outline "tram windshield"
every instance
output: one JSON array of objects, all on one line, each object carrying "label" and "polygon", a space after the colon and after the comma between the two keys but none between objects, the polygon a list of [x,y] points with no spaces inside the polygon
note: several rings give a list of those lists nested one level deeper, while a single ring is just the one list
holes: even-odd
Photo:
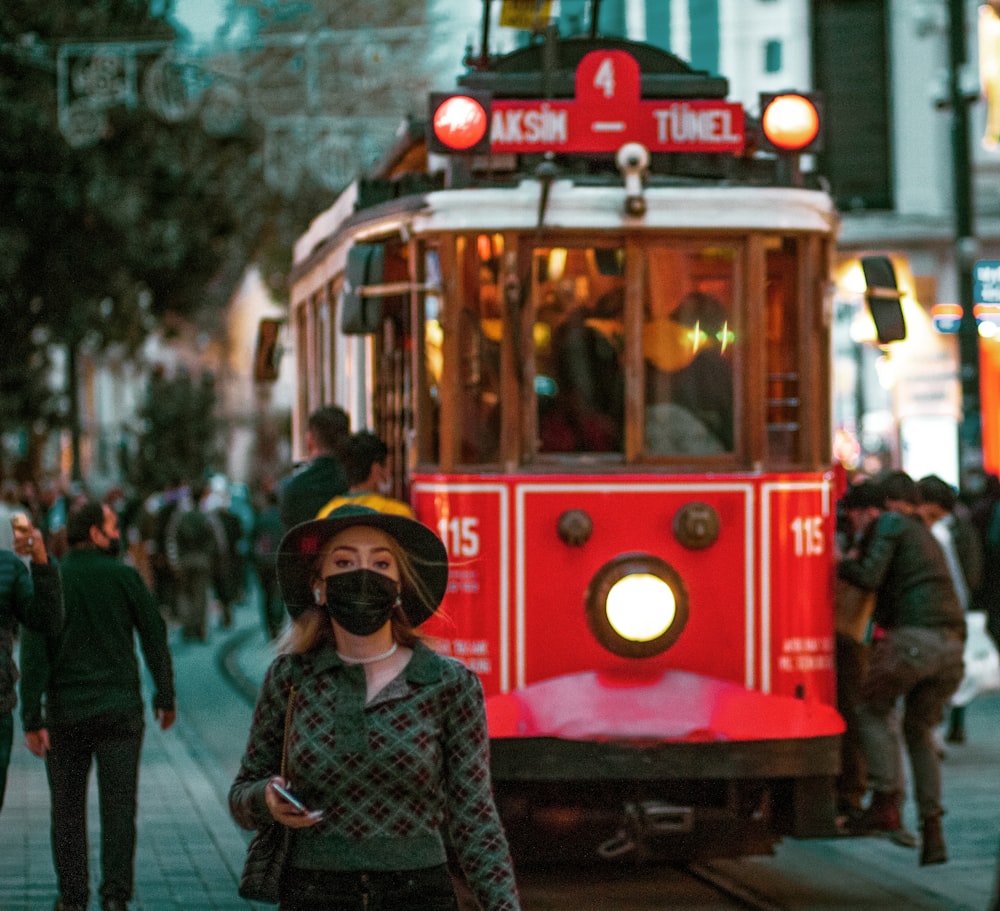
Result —
[{"label": "tram windshield", "polygon": [[532,275],[536,311],[532,335],[535,357],[535,389],[538,411],[539,452],[619,452],[622,448],[624,417],[624,382],[622,355],[624,348],[624,250],[611,248],[536,247]]},{"label": "tram windshield", "polygon": [[[562,236],[542,245],[536,237],[499,234],[461,235],[424,251],[424,272],[430,286],[444,290],[425,297],[426,412],[431,418],[421,431],[423,458],[451,465],[523,464],[568,455],[606,456],[626,462],[755,459],[791,466],[823,450],[819,431],[802,432],[804,418],[819,427],[825,416],[820,396],[807,413],[802,404],[803,390],[822,389],[823,354],[809,346],[799,312],[809,272],[801,266],[808,242],[792,236],[762,235],[751,244],[743,237],[696,238],[663,234],[628,243],[620,237],[587,241]],[[749,332],[764,342],[751,348],[743,343]]]},{"label": "tram windshield", "polygon": [[644,430],[646,451],[658,455],[706,455],[734,451],[734,361],[737,339],[733,314],[733,281],[736,249],[717,245],[653,245],[649,251],[642,338],[645,390]]}]

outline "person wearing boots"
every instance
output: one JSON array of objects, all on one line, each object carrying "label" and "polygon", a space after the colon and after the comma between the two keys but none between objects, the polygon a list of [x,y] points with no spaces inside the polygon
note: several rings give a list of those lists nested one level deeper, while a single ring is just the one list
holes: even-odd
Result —
[{"label": "person wearing boots", "polygon": [[[969,610],[971,594],[979,585],[982,575],[982,549],[975,527],[967,516],[956,509],[958,502],[957,491],[941,478],[934,474],[919,479],[918,484],[921,502],[919,511],[943,549],[958,597],[964,611]],[[946,741],[952,744],[964,744],[966,739],[966,707],[972,696],[965,693],[965,687],[961,687],[951,703]]]},{"label": "person wearing boots", "polygon": [[[845,825],[862,816],[864,799],[867,793],[867,768],[857,712],[868,662],[871,614],[875,596],[838,579],[836,610],[835,660],[838,710],[844,719],[846,727],[841,739],[841,770],[836,782],[838,818]],[[838,560],[846,555],[856,556],[864,551],[873,534],[882,506],[880,489],[871,479],[851,483],[838,504],[838,513],[844,518],[837,542]],[[844,608],[850,608],[851,617],[843,617]]]},{"label": "person wearing boots", "polygon": [[920,498],[915,480],[898,470],[881,481],[885,511],[879,516],[871,542],[862,555],[843,559],[837,566],[838,577],[877,595],[873,619],[876,627],[858,715],[873,795],[869,806],[853,827],[858,834],[897,831],[900,827],[904,781],[896,703],[903,699],[902,734],[909,760],[922,833],[920,864],[946,863],[947,853],[941,823],[942,814],[940,758],[933,734],[963,676],[963,655],[966,632],[964,615],[942,549],[916,511]]}]

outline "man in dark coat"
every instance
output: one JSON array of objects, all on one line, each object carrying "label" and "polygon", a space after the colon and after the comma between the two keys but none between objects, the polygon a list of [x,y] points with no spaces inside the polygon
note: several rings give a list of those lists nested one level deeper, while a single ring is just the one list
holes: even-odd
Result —
[{"label": "man in dark coat", "polygon": [[8,524],[12,527],[14,550],[0,549],[0,808],[2,808],[13,740],[13,712],[17,700],[16,693],[17,669],[13,658],[14,641],[20,624],[44,634],[56,635],[62,625],[64,613],[60,580],[57,569],[48,560],[43,534],[33,526],[26,513],[14,513]]},{"label": "man in dark coat", "polygon": [[298,524],[315,518],[319,510],[332,498],[348,491],[348,483],[341,459],[342,450],[350,436],[349,417],[344,410],[332,404],[315,410],[308,419],[307,436],[307,451],[310,463],[282,481],[279,490],[279,504],[282,523],[286,531]]},{"label": "man in dark coat", "polygon": [[172,663],[164,623],[153,597],[137,571],[117,558],[121,543],[115,512],[105,504],[89,501],[71,511],[67,524],[69,551],[61,562],[66,618],[59,635],[47,637],[26,631],[22,647],[22,720],[29,751],[45,759],[50,789],[53,856],[61,895],[56,907],[60,911],[86,911],[89,895],[86,801],[90,768],[96,758],[101,821],[102,911],[126,911],[133,892],[138,776],[144,721],[141,681],[135,645],[137,635],[154,686],[153,709],[161,729],[168,729],[176,719]]},{"label": "man in dark coat", "polygon": [[863,554],[840,561],[837,576],[867,591],[877,592],[874,619],[876,628],[858,716],[873,793],[871,805],[856,825],[858,831],[897,831],[901,828],[900,809],[903,790],[902,751],[896,719],[897,701],[904,699],[903,729],[923,835],[920,864],[944,863],[947,856],[941,825],[942,809],[940,759],[933,734],[963,676],[965,620],[941,547],[916,511],[919,499],[916,482],[903,472],[894,472],[881,482],[885,508],[877,520],[873,535]]}]

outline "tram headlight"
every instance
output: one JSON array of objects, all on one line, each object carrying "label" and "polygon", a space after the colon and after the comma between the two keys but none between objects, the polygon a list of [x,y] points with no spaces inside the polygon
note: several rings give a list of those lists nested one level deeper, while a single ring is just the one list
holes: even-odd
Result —
[{"label": "tram headlight", "polygon": [[626,576],[614,584],[609,591],[606,601],[606,613],[611,627],[623,638],[631,641],[644,642],[652,641],[662,635],[669,628],[676,616],[676,599],[668,584],[656,576],[644,572]]},{"label": "tram headlight", "polygon": [[603,646],[613,653],[630,658],[650,657],[666,651],[680,636],[688,617],[688,595],[681,576],[666,562],[652,555],[639,553],[621,555],[603,566],[595,575],[587,591],[586,606],[588,622],[593,633]]}]

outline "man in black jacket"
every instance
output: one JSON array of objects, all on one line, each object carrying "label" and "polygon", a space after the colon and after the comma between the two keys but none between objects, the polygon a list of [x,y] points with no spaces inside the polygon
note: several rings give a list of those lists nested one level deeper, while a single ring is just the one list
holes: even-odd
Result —
[{"label": "man in black jacket", "polygon": [[15,513],[10,520],[15,551],[0,549],[0,808],[2,808],[13,740],[13,712],[17,700],[15,688],[17,672],[13,656],[14,641],[20,624],[45,634],[55,635],[61,627],[64,614],[59,574],[55,567],[49,563],[43,536],[25,513]]},{"label": "man in black jacket", "polygon": [[349,416],[339,406],[329,405],[315,410],[308,419],[307,436],[307,451],[311,460],[309,464],[283,480],[279,488],[279,504],[281,520],[286,531],[298,524],[315,518],[318,511],[334,497],[348,491],[348,483],[341,456],[350,436]]},{"label": "man in black jacket", "polygon": [[901,746],[896,715],[898,699],[904,699],[903,731],[922,828],[921,865],[942,863],[948,860],[941,825],[942,815],[940,761],[933,733],[962,678],[965,622],[942,549],[916,511],[919,500],[916,482],[903,472],[893,472],[881,483],[885,509],[876,522],[874,532],[863,553],[840,561],[837,576],[863,589],[877,592],[874,620],[877,629],[858,713],[873,794],[871,805],[855,827],[858,831],[897,831],[901,826],[900,811],[903,789]]},{"label": "man in black jacket", "polygon": [[67,522],[68,552],[61,562],[66,618],[59,636],[45,637],[26,631],[22,647],[22,720],[29,751],[45,758],[51,797],[51,828],[53,855],[61,895],[55,911],[86,911],[89,893],[86,799],[91,764],[96,759],[101,818],[102,908],[106,911],[126,911],[133,892],[138,773],[144,727],[144,709],[135,641],[136,634],[153,681],[153,710],[161,729],[168,729],[175,720],[173,671],[164,622],[152,596],[138,572],[116,558],[121,542],[115,513],[108,505],[90,501],[72,511]]}]

